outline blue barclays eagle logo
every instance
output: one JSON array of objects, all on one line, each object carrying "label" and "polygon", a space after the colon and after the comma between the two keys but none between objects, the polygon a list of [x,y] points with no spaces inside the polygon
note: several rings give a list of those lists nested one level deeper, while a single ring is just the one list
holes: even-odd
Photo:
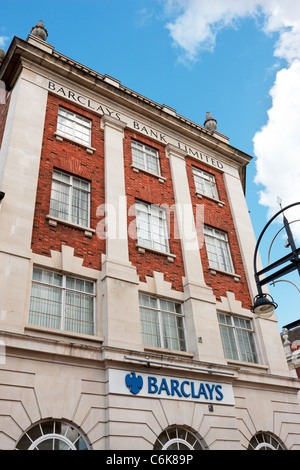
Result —
[{"label": "blue barclays eagle logo", "polygon": [[131,373],[126,375],[125,380],[126,385],[129,389],[131,393],[136,395],[137,394],[140,392],[143,387],[143,380],[141,376],[136,376],[135,372],[131,372]]}]

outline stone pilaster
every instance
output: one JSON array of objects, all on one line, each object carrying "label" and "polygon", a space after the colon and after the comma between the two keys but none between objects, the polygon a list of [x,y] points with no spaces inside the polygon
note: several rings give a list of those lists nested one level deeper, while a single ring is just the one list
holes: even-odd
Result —
[{"label": "stone pilaster", "polygon": [[[203,218],[204,215],[201,204],[197,209],[195,216],[201,219],[195,221],[186,170],[185,157],[185,152],[178,148],[169,144],[166,149],[170,163],[176,206],[176,212],[181,242],[185,270],[184,291],[185,300],[184,305],[188,342],[190,351],[194,352],[196,358],[200,359],[213,358],[217,362],[224,362],[224,357],[221,345],[221,339],[216,340],[216,335],[219,335],[219,328],[216,313],[216,300],[211,289],[205,283],[204,276],[200,254],[200,250],[204,242],[202,225],[204,221]],[[200,337],[202,342],[198,342]]]},{"label": "stone pilaster", "polygon": [[123,142],[125,123],[115,118],[104,116],[101,121],[104,129],[105,175],[105,203],[106,225],[106,255],[102,257],[102,288],[103,300],[102,304],[103,320],[103,329],[105,344],[116,347],[121,347],[133,349],[141,349],[140,319],[139,314],[138,289],[139,280],[135,269],[129,261],[128,246],[127,213],[125,186],[123,148]]},{"label": "stone pilaster", "polygon": [[43,134],[47,97],[48,91],[26,80],[26,72],[24,68],[17,80],[12,92],[0,154],[0,190],[4,192],[5,196],[1,203],[0,216],[0,267],[0,316],[3,330],[7,327],[12,331],[19,331],[23,332],[24,310],[31,279],[30,263],[32,230],[35,207],[35,202]]}]

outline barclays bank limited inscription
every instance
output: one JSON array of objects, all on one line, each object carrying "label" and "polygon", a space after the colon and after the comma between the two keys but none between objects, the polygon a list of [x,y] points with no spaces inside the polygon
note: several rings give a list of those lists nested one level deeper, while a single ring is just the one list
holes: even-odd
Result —
[{"label": "barclays bank limited inscription", "polygon": [[147,125],[122,114],[121,112],[106,104],[92,99],[82,94],[80,94],[66,87],[52,81],[48,81],[48,90],[70,101],[86,108],[98,114],[113,117],[118,120],[126,122],[127,126],[128,127],[140,133],[158,141],[165,145],[170,143],[182,150],[189,156],[221,170],[224,168],[223,163],[217,159],[204,153],[201,151],[171,137],[157,129],[151,127]]},{"label": "barclays bank limited inscription", "polygon": [[107,106],[102,103],[93,100],[89,98],[82,94],[79,94],[71,90],[66,87],[59,85],[49,80],[48,86],[48,90],[54,92],[58,95],[68,99],[69,100],[87,108],[93,111],[102,115],[107,115],[115,118],[121,121],[120,113]]}]

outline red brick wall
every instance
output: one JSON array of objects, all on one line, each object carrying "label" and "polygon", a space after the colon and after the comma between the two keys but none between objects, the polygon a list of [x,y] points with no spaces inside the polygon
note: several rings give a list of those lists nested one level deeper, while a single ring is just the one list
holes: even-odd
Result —
[{"label": "red brick wall", "polygon": [[[50,250],[60,251],[62,243],[74,247],[75,256],[82,257],[84,266],[101,270],[101,254],[105,252],[105,240],[100,240],[95,233],[91,239],[85,236],[83,231],[58,223],[56,227],[50,226],[46,218],[49,213],[52,176],[54,168],[85,178],[91,182],[91,207],[90,212],[91,228],[96,229],[100,219],[97,215],[97,207],[105,202],[104,177],[104,134],[100,126],[100,117],[86,110],[82,110],[59,97],[49,94],[45,120],[45,128],[43,140],[32,240],[32,252],[50,256]],[[204,204],[204,222],[208,225],[227,232],[235,273],[241,276],[240,282],[235,282],[232,276],[220,273],[214,275],[210,273],[205,245],[200,250],[206,284],[211,287],[218,300],[222,296],[226,296],[226,291],[232,291],[245,308],[250,308],[251,302],[234,225],[226,193],[222,172],[187,157],[186,162],[187,173],[195,216],[197,204]],[[128,214],[128,224],[135,228],[135,214],[134,207],[136,199],[149,203],[172,207],[175,203],[169,161],[165,154],[165,146],[133,131],[125,129],[124,152],[125,180],[128,210],[133,207]],[[153,271],[164,272],[165,280],[172,283],[172,289],[183,291],[182,277],[185,276],[180,241],[173,212],[170,211],[169,251],[176,256],[174,262],[168,261],[167,257],[150,251],[139,253],[136,246],[137,240],[129,237],[129,258],[136,268],[141,281],[145,281],[145,276],[153,276]],[[92,146],[96,151],[90,156],[82,146],[66,141],[58,142],[53,134],[56,130],[59,104],[92,120]],[[160,159],[161,175],[167,179],[162,184],[157,178],[142,171],[135,173],[132,168],[131,138],[158,149]],[[221,209],[216,202],[204,197],[200,200],[195,193],[195,187],[192,172],[192,165],[214,174],[220,200],[226,204]]]},{"label": "red brick wall", "polygon": [[[103,132],[100,128],[100,117],[77,107],[56,96],[49,94],[46,111],[44,132],[40,164],[32,238],[32,249],[34,253],[50,256],[50,250],[61,251],[62,244],[74,247],[74,255],[83,258],[83,266],[101,270],[101,253],[105,253],[105,241],[99,239],[95,233],[91,239],[85,236],[82,230],[58,223],[56,227],[51,227],[46,219],[50,209],[50,199],[53,168],[58,169],[81,177],[90,181],[91,192],[90,227],[95,229],[100,219],[96,215],[97,207],[104,202],[104,137]],[[95,151],[92,155],[87,154],[86,149],[79,145],[66,141],[58,142],[53,134],[56,130],[59,104],[92,120],[92,140],[91,144]]]},{"label": "red brick wall", "polygon": [[[132,131],[125,130],[124,147],[125,179],[128,208],[134,206],[136,198],[137,199],[147,203],[161,205],[165,204],[171,207],[175,204],[169,161],[165,154],[165,150],[164,146]],[[141,281],[145,283],[145,276],[153,276],[153,271],[158,271],[164,273],[164,279],[172,284],[172,288],[176,290],[183,291],[182,277],[185,275],[184,271],[180,240],[174,238],[174,215],[171,211],[170,216],[170,228],[169,247],[172,254],[176,255],[176,259],[172,262],[168,261],[166,256],[147,251],[144,253],[139,253],[136,247],[137,241],[129,237],[129,254],[130,260],[136,268]],[[132,138],[147,145],[151,146],[157,149],[159,153],[161,171],[161,175],[166,178],[164,183],[159,182],[158,178],[142,171],[135,173],[131,167],[132,162],[131,143]],[[134,213],[128,217],[128,223],[132,226],[134,223],[135,217]]]},{"label": "red brick wall", "polygon": [[[222,172],[216,169],[187,157],[186,164],[188,179],[191,190],[191,197],[195,215],[196,213],[195,209],[197,204],[204,204],[204,224],[223,231],[227,233],[235,273],[241,276],[240,281],[236,283],[232,276],[217,272],[215,276],[208,270],[209,264],[205,244],[203,246],[200,251],[205,280],[206,284],[212,288],[217,299],[220,300],[221,295],[226,297],[226,291],[230,291],[234,293],[237,300],[241,301],[244,308],[250,308],[252,304],[247,283],[236,233],[231,213]],[[204,197],[200,199],[196,196],[192,167],[196,167],[214,175],[216,182],[219,198],[225,204],[221,209],[216,202]]]}]

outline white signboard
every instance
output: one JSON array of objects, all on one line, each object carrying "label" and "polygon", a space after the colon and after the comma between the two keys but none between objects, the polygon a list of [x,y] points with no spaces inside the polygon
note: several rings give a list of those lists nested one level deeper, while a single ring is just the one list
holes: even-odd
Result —
[{"label": "white signboard", "polygon": [[156,374],[155,372],[148,374],[137,372],[113,369],[109,369],[109,393],[154,398],[174,399],[184,401],[194,401],[202,403],[234,405],[234,398],[232,385],[227,383],[203,381]]}]

